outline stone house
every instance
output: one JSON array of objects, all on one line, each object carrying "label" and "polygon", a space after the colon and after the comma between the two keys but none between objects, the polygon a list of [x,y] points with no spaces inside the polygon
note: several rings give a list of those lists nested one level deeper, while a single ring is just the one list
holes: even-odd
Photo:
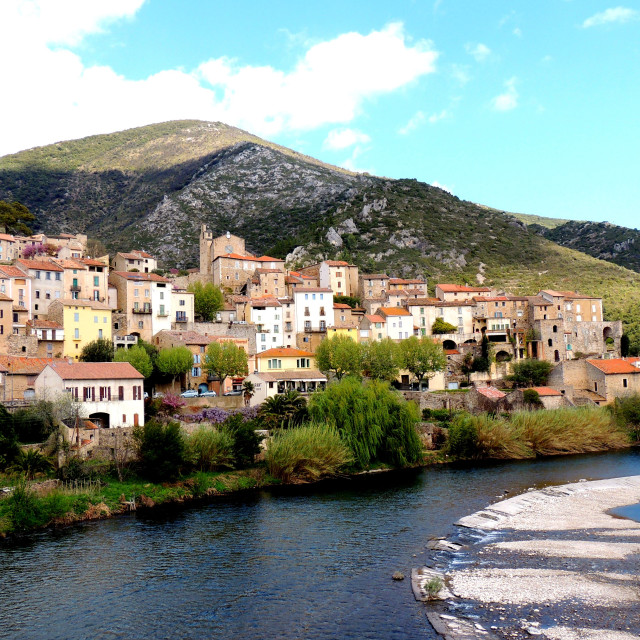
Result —
[{"label": "stone house", "polygon": [[363,304],[366,299],[386,299],[386,295],[389,288],[389,277],[385,274],[360,274],[358,277],[358,296]]},{"label": "stone house", "polygon": [[13,300],[14,308],[17,307],[27,312],[27,318],[31,317],[32,301],[32,279],[28,274],[26,270],[22,270],[14,265],[0,265],[0,293],[4,294]]},{"label": "stone house", "polygon": [[17,258],[17,243],[15,238],[12,234],[0,233],[0,262],[11,262]]},{"label": "stone house", "polygon": [[31,400],[35,398],[35,382],[37,377],[44,369],[48,365],[55,362],[64,362],[64,360],[58,360],[47,358],[26,357],[9,355],[0,355],[0,369],[6,371],[2,378],[3,383],[3,387],[0,391],[3,403],[14,400]]},{"label": "stone house", "polygon": [[319,264],[319,286],[325,288],[330,288],[336,296],[357,296],[358,290],[358,267],[345,261],[330,260],[326,260]]},{"label": "stone house", "polygon": [[381,315],[373,314],[365,314],[362,318],[360,324],[360,329],[359,333],[360,337],[360,341],[366,342],[371,341],[380,341],[387,338],[387,325],[386,318]]},{"label": "stone house", "polygon": [[488,296],[492,296],[492,289],[485,287],[473,287],[464,285],[450,284],[436,284],[435,292],[436,297],[442,301],[447,302],[452,302],[471,301],[474,297]]},{"label": "stone house", "polygon": [[117,252],[112,262],[113,270],[116,271],[127,272],[135,270],[144,273],[150,273],[157,269],[157,260],[147,252],[140,250],[133,250],[127,253]]}]

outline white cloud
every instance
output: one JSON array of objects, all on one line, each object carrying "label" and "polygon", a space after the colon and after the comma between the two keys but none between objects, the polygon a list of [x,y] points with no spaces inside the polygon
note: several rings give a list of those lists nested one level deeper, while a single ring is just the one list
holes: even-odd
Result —
[{"label": "white cloud", "polygon": [[285,71],[269,66],[251,66],[223,57],[205,61],[193,70],[165,70],[138,81],[129,80],[108,67],[85,66],[81,56],[59,45],[77,43],[86,35],[100,30],[115,20],[132,18],[145,0],[58,0],[0,0],[0,22],[4,26],[0,47],[1,59],[13,61],[0,67],[0,85],[13,88],[19,99],[3,102],[3,118],[0,124],[0,155],[32,146],[174,119],[191,118],[223,121],[265,136],[308,130],[328,125],[346,125],[364,110],[367,101],[379,95],[396,91],[435,71],[438,54],[427,40],[411,41],[401,23],[393,23],[366,35],[353,32],[340,35],[331,40],[309,45],[292,70]]},{"label": "white cloud", "polygon": [[459,84],[463,86],[470,81],[469,67],[465,65],[453,64],[451,67],[451,73],[453,78],[459,82]]},{"label": "white cloud", "polygon": [[477,62],[482,62],[488,58],[491,53],[491,49],[481,42],[475,45],[469,43],[465,45],[465,49],[467,53],[473,56]]},{"label": "white cloud", "polygon": [[522,36],[522,32],[520,28],[518,27],[517,27],[513,29],[513,34],[517,36],[517,37],[521,37]]},{"label": "white cloud", "polygon": [[350,157],[343,161],[341,164],[342,167],[348,170],[359,173],[366,173],[370,174],[375,175],[375,171],[373,169],[360,167],[357,161],[358,157],[363,153],[364,149],[358,145],[353,149]]},{"label": "white cloud", "polygon": [[424,111],[420,110],[415,113],[404,126],[399,129],[398,133],[402,135],[406,135],[418,128],[426,122],[430,124],[435,124],[440,121],[451,117],[451,113],[448,109],[444,109],[438,113],[434,113],[428,116]]},{"label": "white cloud", "polygon": [[589,28],[591,27],[614,23],[625,23],[640,18],[640,12],[632,9],[620,7],[606,9],[605,11],[596,14],[585,20],[582,25],[583,28]]},{"label": "white cloud", "polygon": [[343,129],[332,129],[323,143],[323,148],[334,150],[341,150],[359,144],[368,144],[371,140],[370,136],[360,131],[348,128]]},{"label": "white cloud", "polygon": [[413,131],[424,123],[427,117],[423,111],[419,110],[413,115],[405,125],[398,130],[398,133],[402,135],[406,135]]},{"label": "white cloud", "polygon": [[517,107],[519,95],[515,86],[517,79],[514,77],[504,82],[506,90],[501,94],[493,98],[491,102],[493,108],[497,111],[508,111]]}]

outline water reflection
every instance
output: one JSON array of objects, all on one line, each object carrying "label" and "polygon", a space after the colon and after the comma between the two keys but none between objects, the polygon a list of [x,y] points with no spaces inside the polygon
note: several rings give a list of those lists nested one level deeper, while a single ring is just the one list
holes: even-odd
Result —
[{"label": "water reflection", "polygon": [[531,487],[588,479],[640,474],[640,454],[628,452],[517,463],[445,466],[410,472],[377,475],[308,487],[286,487],[243,495],[195,508],[157,512],[79,526],[59,532],[43,534],[21,544],[0,549],[0,627],[3,637],[15,639],[226,638],[398,639],[435,637],[427,625],[422,606],[411,599],[409,580],[398,583],[389,579],[396,569],[407,574],[426,559],[425,545],[429,536],[450,534],[454,520],[495,500],[507,488],[512,496]]}]

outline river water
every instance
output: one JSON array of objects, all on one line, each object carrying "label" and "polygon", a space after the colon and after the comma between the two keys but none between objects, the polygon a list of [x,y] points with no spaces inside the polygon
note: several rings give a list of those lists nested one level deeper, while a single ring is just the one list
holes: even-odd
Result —
[{"label": "river water", "polygon": [[[428,537],[452,534],[454,520],[488,505],[507,489],[512,496],[529,488],[589,479],[640,474],[640,450],[624,452],[472,466],[439,466],[411,472],[381,474],[302,488],[283,488],[247,493],[199,507],[135,515],[43,533],[21,544],[0,547],[0,638],[13,640],[140,639],[376,639],[435,638],[424,614],[424,605],[413,601],[409,578],[412,566],[420,566],[428,556],[425,547]],[[391,581],[391,575],[400,569],[408,578],[401,582]]]}]

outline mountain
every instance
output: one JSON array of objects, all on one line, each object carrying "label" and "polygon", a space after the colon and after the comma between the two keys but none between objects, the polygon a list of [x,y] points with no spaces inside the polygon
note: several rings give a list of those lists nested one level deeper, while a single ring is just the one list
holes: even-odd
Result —
[{"label": "mountain", "polygon": [[531,227],[546,238],[566,247],[572,248],[597,258],[611,262],[640,273],[640,232],[636,229],[627,228],[607,223],[569,221],[563,224],[550,228],[539,227],[535,224]]},{"label": "mountain", "polygon": [[292,264],[301,265],[328,257],[348,259],[368,271],[385,271],[398,276],[421,275],[433,281],[494,284],[519,293],[534,293],[540,288],[574,289],[603,296],[609,319],[628,319],[632,335],[640,347],[640,274],[556,244],[510,214],[461,200],[440,189],[414,180],[394,180],[348,172],[263,140],[248,133],[220,123],[178,121],[51,145],[0,158],[0,199],[22,201],[37,215],[37,229],[53,232],[84,232],[103,241],[111,251],[143,248],[157,255],[166,265],[188,266],[198,265],[198,233],[203,222],[220,235],[228,230],[246,238],[248,250],[288,258]]}]

